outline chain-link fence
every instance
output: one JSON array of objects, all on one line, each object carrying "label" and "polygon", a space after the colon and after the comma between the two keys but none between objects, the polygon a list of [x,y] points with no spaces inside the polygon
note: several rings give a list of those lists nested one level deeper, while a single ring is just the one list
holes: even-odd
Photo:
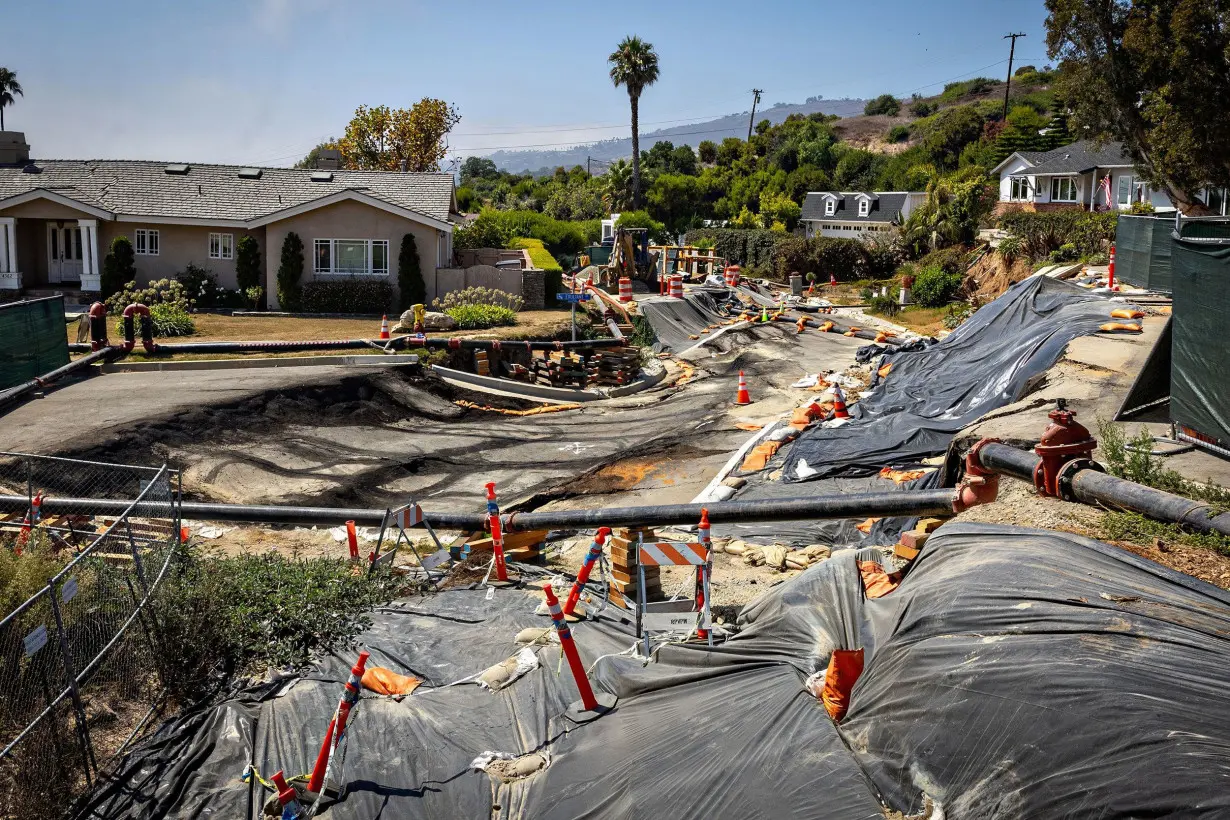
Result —
[{"label": "chain-link fence", "polygon": [[162,692],[155,665],[159,634],[149,606],[179,551],[178,474],[173,470],[0,453],[0,611],[9,613],[0,620],[0,818],[55,816],[64,812],[150,723]]}]

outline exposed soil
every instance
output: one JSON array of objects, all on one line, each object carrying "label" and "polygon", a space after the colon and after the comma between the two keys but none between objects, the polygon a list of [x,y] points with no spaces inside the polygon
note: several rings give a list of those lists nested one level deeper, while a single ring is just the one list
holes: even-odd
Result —
[{"label": "exposed soil", "polygon": [[[973,508],[956,517],[957,521],[970,521],[1059,530],[1106,541],[1102,525],[1105,514],[1102,510],[1082,504],[1066,502],[1037,495],[1031,486],[1016,479],[1004,477],[1001,481],[999,499],[994,503]],[[1177,544],[1161,543],[1161,548],[1120,541],[1111,541],[1117,546],[1167,567],[1192,576],[1225,589],[1230,589],[1230,558],[1208,549]]]},{"label": "exposed soil", "polygon": [[969,295],[983,301],[991,301],[1006,292],[1009,287],[1031,275],[1032,270],[1026,261],[1018,259],[1010,263],[996,251],[984,255],[967,271],[964,287]]}]

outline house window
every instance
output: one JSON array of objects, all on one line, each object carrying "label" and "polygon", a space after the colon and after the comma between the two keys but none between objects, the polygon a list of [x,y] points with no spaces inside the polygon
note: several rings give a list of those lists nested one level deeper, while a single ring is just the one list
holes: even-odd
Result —
[{"label": "house window", "polygon": [[209,258],[214,259],[234,259],[234,236],[230,233],[209,233]]},{"label": "house window", "polygon": [[384,277],[388,275],[389,265],[389,241],[383,240],[314,239],[315,259],[315,271],[316,275],[359,276]]},{"label": "house window", "polygon": [[1051,201],[1056,202],[1077,202],[1077,182],[1075,178],[1071,177],[1057,177],[1052,179],[1051,184]]},{"label": "house window", "polygon": [[1117,202],[1118,206],[1126,208],[1132,204],[1133,186],[1133,177],[1130,175],[1123,175],[1119,177],[1117,192]]},{"label": "house window", "polygon": [[865,199],[860,200],[859,207],[859,217],[866,217],[869,212],[869,201]]},{"label": "house window", "polygon": [[1218,215],[1224,215],[1225,213],[1227,200],[1225,188],[1209,188],[1207,191],[1207,205],[1211,212]]},{"label": "house window", "polygon": [[827,199],[825,206],[825,215],[832,216],[835,212],[835,200],[831,199]]},{"label": "house window", "polygon": [[1030,199],[1031,195],[1029,181],[1027,177],[1011,177],[1010,201],[1026,201]]},{"label": "house window", "polygon": [[136,254],[141,255],[158,255],[160,243],[159,240],[159,230],[153,229],[136,229],[134,236],[134,249]]}]

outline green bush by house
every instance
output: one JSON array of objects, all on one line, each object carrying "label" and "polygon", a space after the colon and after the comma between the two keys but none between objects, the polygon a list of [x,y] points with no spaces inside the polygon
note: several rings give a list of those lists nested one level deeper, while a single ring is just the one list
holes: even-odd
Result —
[{"label": "green bush by house", "polygon": [[497,326],[508,326],[517,325],[516,312],[503,306],[488,304],[468,304],[447,308],[444,312],[456,321],[460,329],[482,329]]},{"label": "green bush by house", "polygon": [[963,277],[961,273],[947,271],[938,266],[929,266],[920,269],[917,273],[911,295],[914,301],[922,307],[943,307],[953,300],[961,288]]},{"label": "green bush by house", "polygon": [[532,263],[535,267],[545,271],[562,271],[562,268],[556,260],[545,248],[542,240],[525,237],[517,237],[508,241],[507,245],[508,249],[523,249],[528,251]]},{"label": "green bush by house", "polygon": [[301,289],[300,310],[309,313],[363,314],[372,315],[393,311],[393,290],[391,284],[384,280],[353,279],[334,281],[315,281],[304,284]]}]

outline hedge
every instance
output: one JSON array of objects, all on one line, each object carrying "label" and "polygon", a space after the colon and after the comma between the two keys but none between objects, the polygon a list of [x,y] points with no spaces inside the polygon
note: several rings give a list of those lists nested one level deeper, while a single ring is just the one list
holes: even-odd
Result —
[{"label": "hedge", "polygon": [[791,235],[783,235],[766,230],[721,228],[690,230],[685,237],[685,243],[693,244],[702,239],[712,240],[716,254],[727,259],[730,263],[755,269],[769,269],[782,279],[792,272],[816,274],[818,280],[827,281],[830,273],[835,275],[838,281],[852,281],[865,278],[890,277],[899,262],[895,254],[878,245],[872,245],[856,239],[820,237],[809,239]]},{"label": "hedge", "polygon": [[366,314],[376,315],[393,311],[393,288],[387,280],[350,279],[334,281],[316,281],[305,283],[301,288],[300,308],[303,312],[314,313]]},{"label": "hedge", "polygon": [[523,249],[528,251],[533,265],[541,270],[562,272],[562,268],[552,255],[546,250],[542,241],[538,239],[521,237],[508,240],[507,247],[511,249]]},{"label": "hedge", "polygon": [[1114,211],[1097,213],[1074,210],[1044,212],[1013,212],[1002,215],[998,221],[998,227],[1019,239],[1019,246],[1022,253],[1033,259],[1041,259],[1065,245],[1073,245],[1080,256],[1087,256],[1103,251],[1103,244],[1114,240],[1117,225],[1118,213]]}]

